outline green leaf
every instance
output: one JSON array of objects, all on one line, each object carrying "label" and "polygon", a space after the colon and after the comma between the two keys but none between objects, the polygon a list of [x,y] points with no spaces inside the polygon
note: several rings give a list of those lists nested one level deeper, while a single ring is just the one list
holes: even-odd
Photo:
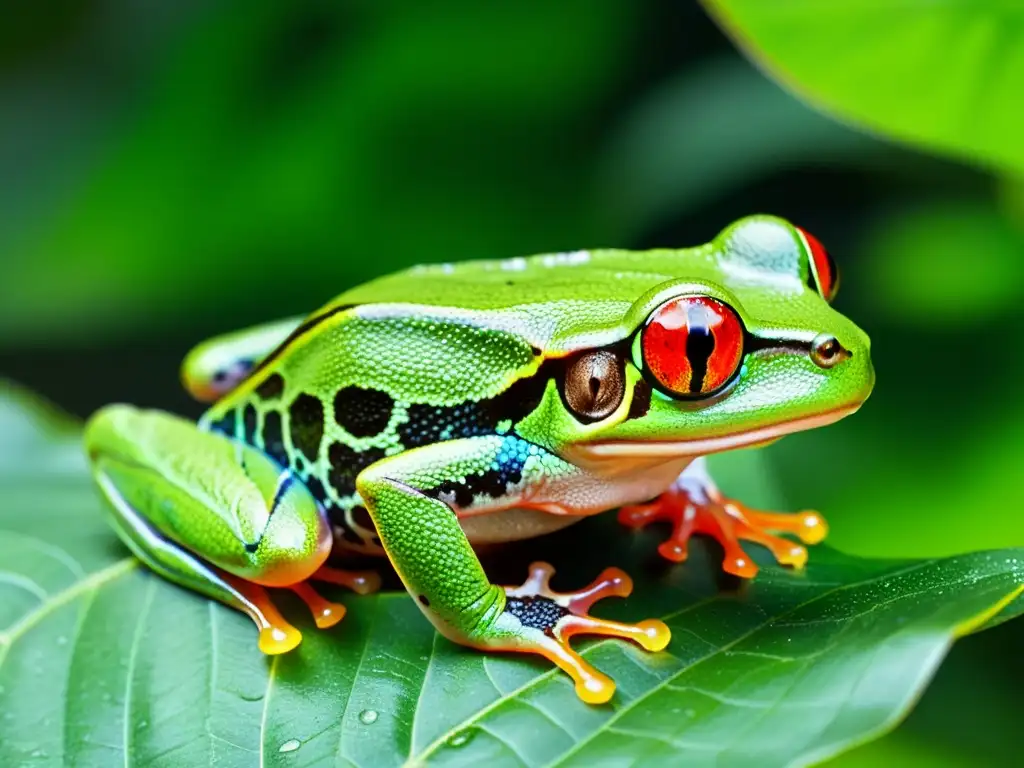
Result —
[{"label": "green leaf", "polygon": [[1010,550],[923,561],[861,561],[818,547],[803,575],[768,566],[752,584],[740,584],[718,576],[716,553],[699,546],[685,566],[665,567],[652,558],[653,536],[623,536],[607,515],[507,552],[487,565],[496,575],[521,579],[528,558],[548,558],[560,566],[556,587],[578,587],[609,563],[625,567],[637,579],[634,596],[603,611],[618,618],[665,617],[675,636],[667,652],[649,656],[619,641],[589,642],[583,653],[619,682],[611,705],[591,708],[578,701],[566,676],[539,660],[514,656],[486,656],[439,638],[403,592],[364,598],[342,595],[350,613],[333,631],[316,632],[291,600],[282,601],[306,632],[301,647],[289,655],[268,660],[256,650],[254,629],[245,617],[162,581],[135,564],[109,533],[82,457],[69,461],[74,434],[9,428],[26,420],[22,410],[0,400],[0,730],[0,765],[314,765],[398,765],[407,764],[584,765],[596,763],[805,765],[820,761],[892,728],[920,694],[953,640],[995,616],[1002,620],[1023,612],[1024,550]]},{"label": "green leaf", "polygon": [[955,154],[1007,169],[1024,170],[1024,112],[1018,106],[1024,82],[1024,14],[1020,5],[999,0],[949,0],[929,3],[889,0],[704,0],[706,6],[744,50],[782,83],[814,105],[872,131],[931,150]]}]

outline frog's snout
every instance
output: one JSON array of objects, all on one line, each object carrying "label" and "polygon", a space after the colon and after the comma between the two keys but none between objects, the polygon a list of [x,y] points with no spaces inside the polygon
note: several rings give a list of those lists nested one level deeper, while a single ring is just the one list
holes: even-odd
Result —
[{"label": "frog's snout", "polygon": [[810,357],[816,366],[826,370],[833,369],[843,387],[848,390],[850,400],[858,405],[868,398],[874,386],[875,374],[870,354],[870,342],[868,336],[858,328],[853,328],[850,332],[834,335],[830,333],[821,333],[812,340],[810,347]]}]

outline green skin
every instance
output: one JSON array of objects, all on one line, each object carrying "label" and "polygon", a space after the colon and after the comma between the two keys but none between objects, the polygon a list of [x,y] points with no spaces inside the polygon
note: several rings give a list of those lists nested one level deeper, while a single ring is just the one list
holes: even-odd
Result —
[{"label": "green skin", "polygon": [[[758,215],[737,221],[707,245],[689,249],[639,252],[606,250],[414,268],[349,290],[305,320],[296,318],[207,342],[190,355],[183,368],[186,385],[201,399],[219,398],[197,425],[166,414],[110,405],[90,419],[85,440],[98,482],[113,507],[115,528],[137,555],[164,576],[236,607],[245,602],[231,577],[268,586],[285,586],[308,578],[330,553],[386,554],[426,616],[450,639],[476,647],[522,650],[539,637],[507,609],[508,590],[489,583],[471,544],[523,538],[553,530],[586,515],[649,499],[666,490],[696,457],[763,442],[839,419],[859,407],[874,385],[867,336],[819,295],[813,259],[797,228],[780,219]],[[732,308],[761,348],[745,349],[740,368],[727,385],[706,397],[676,397],[648,387],[637,331],[664,302],[685,295],[711,296]],[[623,369],[621,403],[598,418],[587,418],[567,403],[566,363],[585,351],[613,350]],[[809,350],[824,334],[835,338],[848,353],[840,364],[825,366]],[[645,410],[633,402],[645,389],[650,402]]]}]

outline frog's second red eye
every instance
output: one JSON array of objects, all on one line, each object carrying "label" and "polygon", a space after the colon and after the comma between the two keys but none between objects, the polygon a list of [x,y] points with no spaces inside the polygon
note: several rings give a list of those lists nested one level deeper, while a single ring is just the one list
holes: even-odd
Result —
[{"label": "frog's second red eye", "polygon": [[813,235],[798,227],[797,229],[803,239],[810,258],[812,288],[816,288],[824,299],[830,303],[838,292],[839,282],[839,274],[834,261],[822,244]]},{"label": "frog's second red eye", "polygon": [[643,330],[640,341],[643,364],[660,388],[675,396],[692,398],[710,395],[720,389],[733,377],[741,362],[744,332],[738,316],[729,306],[713,298],[700,296],[685,296],[667,302],[654,311]]}]

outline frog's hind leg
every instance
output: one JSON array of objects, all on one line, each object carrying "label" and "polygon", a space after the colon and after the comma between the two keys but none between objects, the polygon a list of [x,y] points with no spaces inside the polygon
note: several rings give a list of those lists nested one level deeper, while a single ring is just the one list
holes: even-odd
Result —
[{"label": "frog's hind leg", "polygon": [[752,579],[758,571],[758,567],[742,547],[741,542],[748,541],[765,546],[780,564],[801,568],[807,563],[807,549],[801,545],[773,534],[773,532],[793,534],[804,544],[817,544],[827,536],[827,524],[817,512],[809,511],[786,514],[755,510],[724,496],[707,472],[705,459],[701,458],[691,463],[669,490],[650,503],[625,507],[619,511],[619,521],[629,527],[640,528],[654,522],[669,521],[673,527],[670,537],[657,548],[660,555],[674,563],[686,560],[689,540],[695,534],[707,534],[716,539],[724,548],[723,570],[738,576]]},{"label": "frog's hind leg", "polygon": [[248,613],[260,630],[259,645],[267,654],[291,650],[302,638],[274,607],[264,587],[290,588],[309,606],[319,627],[332,626],[344,615],[344,607],[321,598],[305,581],[319,574],[331,550],[330,526],[322,509],[302,482],[257,450],[219,435],[203,432],[190,422],[160,412],[144,412],[125,406],[112,406],[96,414],[86,427],[86,444],[97,482],[111,505],[115,529],[136,555],[151,568],[171,580]]},{"label": "frog's hind leg", "polygon": [[301,642],[301,633],[284,619],[271,600],[265,588],[258,585],[229,575],[211,566],[180,546],[168,540],[148,524],[114,489],[104,488],[102,479],[100,484],[111,503],[113,525],[119,536],[137,558],[157,574],[170,581],[219,601],[248,615],[259,629],[259,649],[267,654],[273,655],[290,651]]}]

